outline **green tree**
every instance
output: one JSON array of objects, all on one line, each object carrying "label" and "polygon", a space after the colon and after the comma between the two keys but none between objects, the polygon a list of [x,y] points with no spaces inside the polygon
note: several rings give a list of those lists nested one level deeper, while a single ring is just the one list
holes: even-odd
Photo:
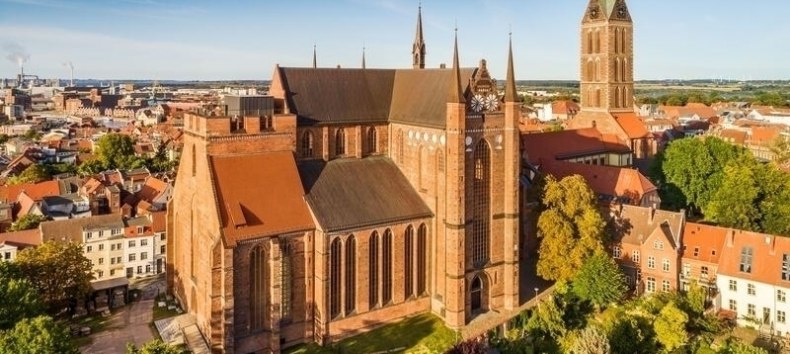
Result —
[{"label": "green tree", "polygon": [[683,194],[688,203],[689,209],[705,212],[704,208],[710,203],[722,182],[724,175],[724,169],[731,161],[744,161],[749,155],[744,148],[732,145],[717,138],[709,137],[705,139],[690,138],[673,141],[666,150],[663,162],[661,166],[667,183],[675,185]]},{"label": "green tree", "polygon": [[182,351],[176,347],[168,344],[158,339],[145,343],[142,347],[138,348],[132,343],[128,343],[127,346],[126,354],[181,354]]},{"label": "green tree", "polygon": [[21,272],[17,269],[16,265],[8,262],[0,262],[0,331],[10,329],[18,322],[25,318],[34,317],[41,314],[43,308],[36,290],[27,280],[22,277]]},{"label": "green tree", "polygon": [[789,140],[783,136],[780,136],[773,141],[770,146],[770,151],[775,154],[774,160],[777,164],[782,165],[787,164],[790,160],[790,140]]},{"label": "green tree", "polygon": [[27,318],[20,321],[10,330],[0,334],[0,354],[40,354],[44,353],[75,354],[80,353],[71,341],[71,337],[67,327],[55,321],[51,317],[45,316],[39,316],[34,318]]},{"label": "green tree", "polygon": [[609,341],[604,331],[596,326],[588,326],[576,337],[570,350],[570,353],[575,354],[608,354],[612,352]]},{"label": "green tree", "polygon": [[12,185],[30,183],[38,183],[44,181],[50,180],[51,176],[50,172],[48,168],[42,165],[37,164],[33,164],[26,168],[17,176],[9,178],[8,183]]},{"label": "green tree", "polygon": [[596,205],[597,198],[582,176],[574,175],[558,181],[551,176],[546,179],[545,189],[542,204],[545,209],[539,217],[538,222],[539,235],[542,239],[539,249],[540,255],[538,260],[537,269],[538,274],[545,279],[556,280],[561,282],[571,280],[589,257],[599,251],[603,251],[604,232],[605,222],[600,214]]},{"label": "green tree", "polygon": [[97,155],[107,169],[121,168],[124,169],[140,167],[142,159],[135,156],[134,146],[134,142],[130,136],[121,134],[112,133],[102,136],[97,143]]},{"label": "green tree", "polygon": [[761,193],[761,189],[756,175],[760,167],[755,164],[738,164],[734,163],[725,167],[723,179],[721,185],[712,197],[706,209],[706,218],[720,225],[745,230],[760,231],[760,213],[759,206],[756,202]]},{"label": "green tree", "polygon": [[589,301],[599,309],[611,303],[622,299],[627,289],[624,275],[612,257],[603,252],[597,252],[584,263],[578,273],[573,279],[572,290],[580,299]]},{"label": "green tree", "polygon": [[648,353],[652,353],[656,352],[655,333],[651,325],[645,318],[628,315],[627,314],[617,318],[609,331],[608,336],[612,351],[612,353],[619,354]]},{"label": "green tree", "polygon": [[564,309],[558,305],[557,301],[552,295],[540,301],[538,307],[533,309],[532,314],[525,325],[525,329],[531,332],[541,333],[555,339],[558,339],[566,334],[567,330],[563,318],[565,314]]},{"label": "green tree", "polygon": [[685,307],[689,309],[690,314],[696,317],[702,316],[704,312],[705,308],[706,295],[707,290],[696,282],[692,282],[689,288],[686,292],[684,297],[686,306]]},{"label": "green tree", "polygon": [[65,308],[70,299],[79,299],[85,296],[90,290],[90,282],[93,278],[91,261],[84,256],[83,247],[79,243],[47,241],[37,247],[24,249],[19,253],[16,261],[20,269],[38,291],[42,299],[51,311],[57,312]]},{"label": "green tree", "polygon": [[82,176],[88,176],[95,175],[107,169],[103,161],[99,159],[92,159],[82,162],[77,168],[77,173]]},{"label": "green tree", "polygon": [[688,341],[688,333],[686,330],[686,325],[688,321],[688,316],[676,306],[674,302],[670,302],[663,308],[657,317],[654,322],[654,328],[658,342],[662,344],[666,351],[670,352],[683,345]]},{"label": "green tree", "polygon": [[4,144],[10,140],[10,137],[6,134],[0,134],[0,144]]},{"label": "green tree", "polygon": [[34,214],[27,214],[21,217],[20,217],[9,227],[8,231],[14,232],[15,231],[20,231],[32,229],[37,228],[41,222],[48,220],[45,216]]}]

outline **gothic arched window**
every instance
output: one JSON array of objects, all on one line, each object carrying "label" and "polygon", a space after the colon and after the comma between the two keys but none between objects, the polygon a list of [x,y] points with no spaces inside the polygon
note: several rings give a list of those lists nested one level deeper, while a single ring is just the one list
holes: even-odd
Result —
[{"label": "gothic arched window", "polygon": [[440,173],[444,173],[445,171],[445,160],[444,155],[442,151],[437,151],[437,166],[436,170]]},{"label": "gothic arched window", "polygon": [[258,330],[263,328],[266,306],[266,294],[267,290],[266,285],[266,257],[263,249],[260,245],[254,247],[250,254],[250,267],[249,265],[250,277],[249,301],[250,309],[250,328],[253,330]]},{"label": "gothic arched window", "polygon": [[301,144],[301,157],[313,157],[314,151],[314,137],[313,133],[309,130],[308,130],[303,133]]},{"label": "gothic arched window", "polygon": [[369,248],[369,308],[372,309],[378,306],[379,290],[379,248],[379,234],[375,231],[370,235]]},{"label": "gothic arched window", "polygon": [[345,314],[347,315],[355,311],[356,299],[356,242],[354,236],[352,235],[346,240],[345,261]]},{"label": "gothic arched window", "polygon": [[414,295],[413,278],[414,267],[413,266],[413,257],[414,235],[414,229],[410,224],[406,229],[404,237],[404,298],[408,299],[410,296]]},{"label": "gothic arched window", "polygon": [[367,136],[367,143],[368,153],[371,154],[378,152],[378,147],[377,134],[376,127],[371,127],[368,129]]},{"label": "gothic arched window", "polygon": [[194,143],[192,146],[191,153],[192,151],[191,158],[192,162],[191,166],[192,170],[192,177],[195,177],[197,168],[196,165],[196,154],[197,156],[196,150],[196,146]]},{"label": "gothic arched window", "polygon": [[480,267],[486,264],[489,259],[490,225],[490,181],[491,177],[490,158],[490,149],[488,144],[485,139],[481,139],[476,146],[474,152],[473,200],[473,208],[472,212],[473,216],[472,235],[472,259],[475,267]]},{"label": "gothic arched window", "polygon": [[346,154],[346,144],[345,133],[343,128],[338,128],[336,132],[335,139],[335,153],[337,156],[341,156]]},{"label": "gothic arched window", "polygon": [[286,319],[290,318],[292,301],[292,288],[291,284],[292,264],[291,260],[293,256],[291,246],[284,239],[281,244],[281,318]]},{"label": "gothic arched window", "polygon": [[398,154],[397,158],[399,163],[403,163],[404,159],[404,151],[405,143],[403,131],[399,129],[397,133]]},{"label": "gothic arched window", "polygon": [[341,299],[340,287],[341,265],[341,257],[342,249],[340,239],[337,238],[332,241],[330,248],[330,317],[334,318],[340,315]]},{"label": "gothic arched window", "polygon": [[427,266],[427,261],[426,257],[427,253],[427,227],[425,224],[421,224],[418,230],[417,243],[417,295],[423,295],[426,291]]},{"label": "gothic arched window", "polygon": [[382,304],[388,304],[392,299],[392,233],[388,228],[384,233],[382,241],[382,282],[383,286],[382,293]]}]

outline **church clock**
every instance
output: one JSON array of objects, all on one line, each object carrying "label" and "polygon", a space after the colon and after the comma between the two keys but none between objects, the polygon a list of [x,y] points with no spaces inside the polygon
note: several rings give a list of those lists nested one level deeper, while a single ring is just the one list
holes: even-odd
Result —
[{"label": "church clock", "polygon": [[473,96],[473,97],[470,104],[472,110],[476,113],[480,113],[486,105],[486,101],[485,97],[480,94],[477,94]]},{"label": "church clock", "polygon": [[619,19],[627,19],[627,16],[628,14],[626,6],[621,4],[617,9],[617,14]]}]

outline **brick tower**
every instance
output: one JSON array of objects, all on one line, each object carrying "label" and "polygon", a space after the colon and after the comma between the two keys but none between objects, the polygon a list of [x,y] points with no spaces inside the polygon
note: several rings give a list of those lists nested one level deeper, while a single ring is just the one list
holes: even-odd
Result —
[{"label": "brick tower", "polygon": [[633,23],[625,0],[590,0],[582,21],[581,32],[581,102],[583,111],[618,113],[622,112],[633,112],[633,96],[634,92],[633,73]]}]

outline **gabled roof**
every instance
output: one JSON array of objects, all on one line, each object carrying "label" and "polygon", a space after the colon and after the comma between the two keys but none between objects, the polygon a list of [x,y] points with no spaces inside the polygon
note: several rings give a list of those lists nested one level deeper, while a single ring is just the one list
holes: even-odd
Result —
[{"label": "gabled roof", "polygon": [[595,128],[584,128],[586,129],[563,130],[563,131],[539,133],[535,134],[527,134],[522,137],[522,145],[530,163],[534,165],[538,165],[556,160],[608,152],[620,152],[625,153],[631,150],[625,145],[608,143],[603,135]]},{"label": "gabled roof", "polygon": [[689,222],[684,226],[683,240],[684,246],[682,258],[687,259],[691,259],[715,264],[719,262],[726,237],[731,230],[726,228],[696,223]]},{"label": "gabled roof", "polygon": [[[783,255],[790,254],[790,238],[766,234],[757,233],[740,230],[729,230],[726,236],[719,261],[718,274],[752,280],[764,283],[790,287],[790,281],[782,280]],[[748,247],[752,249],[751,272],[741,271],[741,252]]]},{"label": "gabled roof", "polygon": [[145,181],[140,190],[135,194],[139,199],[151,202],[165,192],[168,187],[168,183],[167,183],[152,176],[149,176]]},{"label": "gabled roof", "polygon": [[307,200],[322,229],[329,232],[405,221],[429,217],[433,214],[399,169],[388,157],[370,157],[362,159],[338,159],[327,162],[316,160],[300,162],[299,169],[303,184],[307,193]]},{"label": "gabled roof", "polygon": [[0,244],[5,243],[14,245],[18,247],[23,245],[28,246],[36,246],[42,244],[42,235],[38,228],[14,232],[0,233]]},{"label": "gabled roof", "polygon": [[635,113],[628,112],[630,113],[612,113],[612,115],[616,121],[628,137],[632,139],[636,139],[645,137],[649,135],[649,132],[646,127],[643,121],[637,117]]},{"label": "gabled roof", "polygon": [[[446,92],[452,78],[452,69],[350,69],[328,68],[290,68],[278,67],[274,80],[281,80],[287,105],[291,112],[297,115],[300,125],[323,124],[400,122],[431,127],[444,127],[446,116],[446,97],[436,92]],[[462,90],[468,92],[470,78],[477,72],[475,68],[461,69]]]},{"label": "gabled roof", "polygon": [[591,165],[559,161],[555,161],[541,166],[543,171],[553,175],[559,179],[573,175],[581,175],[596,194],[627,201],[628,203],[639,202],[645,194],[658,190],[649,180],[636,169],[609,166]]},{"label": "gabled roof", "polygon": [[613,209],[610,214],[610,227],[614,241],[635,245],[639,245],[643,244],[653,235],[657,228],[662,228],[659,232],[663,232],[672,243],[675,248],[681,244],[682,230],[685,220],[684,212],[674,212],[661,210],[653,208],[642,207],[627,205],[622,205]]},{"label": "gabled roof", "polygon": [[23,191],[34,201],[40,201],[46,196],[55,196],[60,194],[59,182],[52,180],[34,184],[30,183],[15,185],[10,185],[0,186],[0,200],[8,202],[16,201],[20,193]]},{"label": "gabled roof", "polygon": [[220,226],[227,243],[232,245],[239,241],[252,238],[309,230],[315,228],[304,199],[304,194],[292,152],[287,151],[265,153],[209,157],[220,220]]},{"label": "gabled roof", "polygon": [[65,220],[42,222],[39,227],[43,241],[70,241],[79,243],[83,242],[82,231],[88,229],[99,229],[120,228],[124,228],[123,216],[116,214],[109,214],[105,215],[99,215],[86,218],[78,218]]}]

